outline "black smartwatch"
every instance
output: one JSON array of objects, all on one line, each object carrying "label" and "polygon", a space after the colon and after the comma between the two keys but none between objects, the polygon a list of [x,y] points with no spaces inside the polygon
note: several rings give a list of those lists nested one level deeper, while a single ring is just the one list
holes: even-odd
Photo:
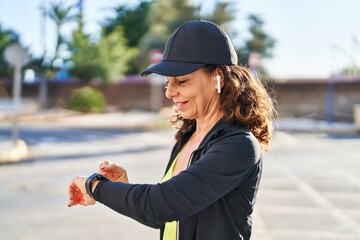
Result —
[{"label": "black smartwatch", "polygon": [[86,179],[85,186],[87,194],[91,197],[94,198],[93,194],[92,193],[92,181],[96,179],[97,180],[103,180],[108,179],[102,175],[98,173],[94,173]]}]

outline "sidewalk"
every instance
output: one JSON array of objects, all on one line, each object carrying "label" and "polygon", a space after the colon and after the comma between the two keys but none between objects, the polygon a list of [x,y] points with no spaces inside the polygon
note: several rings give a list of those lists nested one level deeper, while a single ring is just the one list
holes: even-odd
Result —
[{"label": "sidewalk", "polygon": [[[138,128],[157,127],[168,126],[168,120],[171,116],[171,109],[165,108],[158,112],[133,111],[125,112],[117,112],[97,114],[85,114],[71,111],[59,108],[57,109],[51,109],[21,116],[20,117],[20,122],[23,123],[46,125],[54,125],[64,127],[104,128]],[[276,126],[276,130],[285,131],[314,132],[318,132],[331,133],[335,132],[342,133],[352,133],[357,132],[354,122],[332,122],[330,123],[324,120],[320,120],[304,118],[281,118],[275,122]],[[0,117],[1,122],[6,122],[11,123],[11,117]]]},{"label": "sidewalk", "polygon": [[[20,116],[20,125],[27,124],[45,126],[51,126],[71,128],[142,128],[146,129],[151,128],[160,128],[169,126],[168,120],[171,115],[171,109],[164,109],[158,113],[154,112],[130,111],[132,112],[118,112],[98,114],[83,114],[63,109],[51,109],[46,111]],[[308,132],[319,133],[342,134],[353,134],[357,133],[354,123],[344,122],[335,122],[329,123],[325,121],[311,119],[297,118],[287,118],[278,120],[275,124],[276,131]],[[20,139],[16,144],[12,144],[11,139],[6,139],[0,136],[0,163],[19,161],[26,159],[29,150],[25,142]],[[5,118],[2,119],[3,124],[9,124],[11,127],[11,118]]]},{"label": "sidewalk", "polygon": [[284,131],[304,132],[323,133],[328,133],[349,134],[356,133],[358,130],[353,122],[329,122],[322,120],[311,119],[301,118],[283,118],[276,122],[277,126],[277,130]]},{"label": "sidewalk", "polygon": [[[103,128],[139,128],[160,126],[166,123],[171,114],[169,109],[163,109],[159,113],[153,112],[137,111],[102,113],[81,113],[59,108],[36,112],[32,114],[25,114],[19,117],[20,123],[43,125],[51,125],[65,127]],[[4,122],[11,122],[12,120],[10,116],[4,116],[1,120]]]},{"label": "sidewalk", "polygon": [[[71,128],[140,128],[146,129],[151,128],[160,128],[169,126],[168,120],[170,115],[166,109],[158,113],[152,112],[143,112],[139,111],[96,114],[84,114],[61,109],[51,109],[51,110],[24,115],[19,117],[20,132],[21,130],[21,125],[29,124],[33,125],[62,127]],[[15,162],[24,160],[28,157],[29,150],[26,142],[20,139],[14,144],[11,139],[0,135],[0,163]],[[8,116],[3,116],[0,125],[6,125],[6,127],[12,127],[12,119]]]}]

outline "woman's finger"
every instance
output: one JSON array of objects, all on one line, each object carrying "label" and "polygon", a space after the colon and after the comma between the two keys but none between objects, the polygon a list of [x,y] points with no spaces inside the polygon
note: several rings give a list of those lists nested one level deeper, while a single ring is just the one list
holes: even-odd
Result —
[{"label": "woman's finger", "polygon": [[117,165],[113,163],[111,163],[108,165],[103,167],[102,170],[105,171],[111,171],[116,172],[121,171],[125,171],[125,169],[124,168]]},{"label": "woman's finger", "polygon": [[69,192],[69,201],[68,206],[70,207],[78,204],[79,203],[79,199],[82,197],[78,195],[82,194],[80,193],[82,192],[78,191],[77,190],[72,188]]},{"label": "woman's finger", "polygon": [[105,166],[109,165],[110,163],[106,160],[104,161],[103,162],[99,164],[99,169],[103,168]]}]

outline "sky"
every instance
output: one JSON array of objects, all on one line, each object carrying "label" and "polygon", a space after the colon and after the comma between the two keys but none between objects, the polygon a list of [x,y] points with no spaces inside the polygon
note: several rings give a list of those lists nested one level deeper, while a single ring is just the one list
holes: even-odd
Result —
[{"label": "sky", "polygon": [[[273,58],[261,62],[273,78],[287,79],[292,78],[326,78],[353,63],[360,65],[360,16],[358,12],[360,8],[360,0],[238,0],[234,0],[233,6],[237,13],[233,28],[239,32],[238,36],[232,41],[237,42],[242,42],[250,36],[247,32],[248,22],[246,16],[251,13],[260,15],[265,22],[265,31],[277,40],[273,53]],[[50,20],[46,20],[46,30],[44,31],[44,22],[39,9],[47,0],[0,0],[0,23],[3,29],[10,29],[18,33],[22,44],[27,47],[33,55],[38,56],[42,54],[45,48],[50,55],[54,52],[55,44],[55,27]],[[84,0],[84,13],[85,31],[95,36],[100,32],[99,23],[112,16],[111,8],[123,4],[136,4],[138,0]],[[191,0],[195,3],[203,3],[202,12],[210,11],[215,0]],[[64,32],[69,34],[74,26],[68,25]],[[69,3],[73,3],[77,0],[68,0]]]}]

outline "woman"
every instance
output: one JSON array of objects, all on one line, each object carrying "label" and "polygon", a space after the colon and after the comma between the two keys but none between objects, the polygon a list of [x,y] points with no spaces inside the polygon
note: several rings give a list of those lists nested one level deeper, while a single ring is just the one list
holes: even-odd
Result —
[{"label": "woman", "polygon": [[237,56],[232,44],[223,30],[213,23],[201,20],[194,20],[183,25],[173,33],[167,42],[162,62],[147,69],[142,75],[153,73],[167,76],[166,96],[173,101],[175,108],[173,123],[180,127],[176,135],[177,142],[174,147],[164,176],[160,184],[129,184],[125,170],[112,163],[103,162],[97,172],[89,177],[76,177],[69,186],[70,205],[90,205],[98,201],[118,212],[149,226],[161,229],[161,240],[188,239],[249,239],[251,234],[251,217],[260,180],[262,168],[262,154],[268,147],[272,132],[273,104],[261,82],[255,79],[249,70],[237,65]]}]

